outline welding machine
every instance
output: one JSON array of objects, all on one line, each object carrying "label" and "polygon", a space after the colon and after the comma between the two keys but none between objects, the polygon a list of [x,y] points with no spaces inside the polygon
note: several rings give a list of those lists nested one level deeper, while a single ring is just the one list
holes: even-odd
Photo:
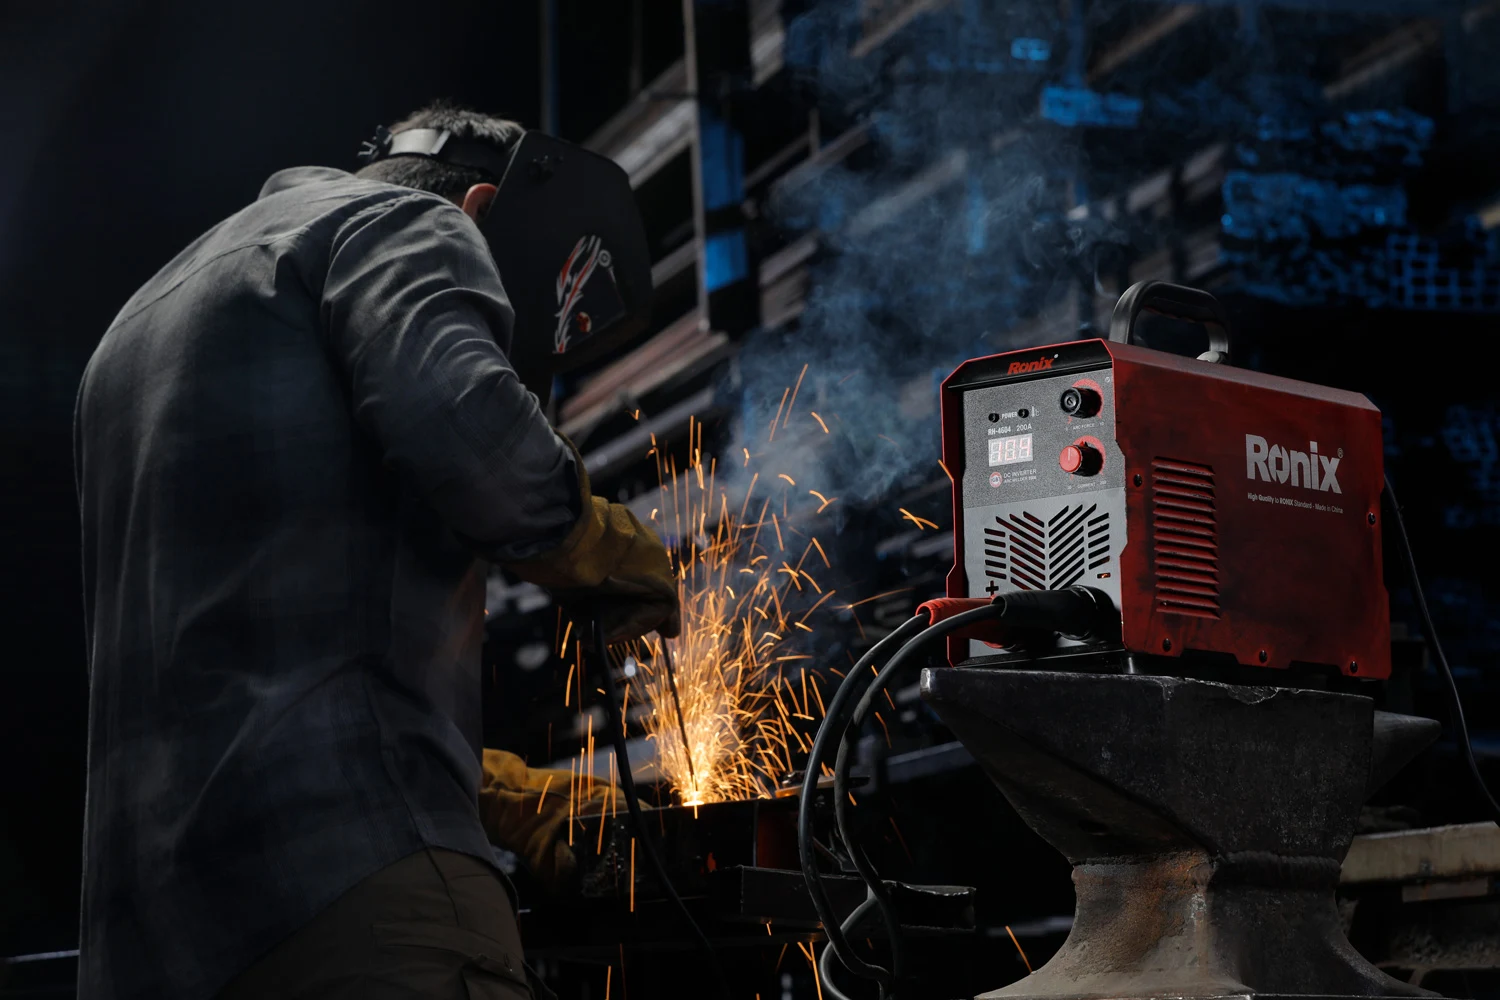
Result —
[{"label": "welding machine", "polygon": [[[1328,667],[1355,678],[1383,679],[1390,674],[1388,601],[1382,579],[1380,500],[1383,480],[1381,419],[1365,396],[1230,366],[1228,321],[1220,303],[1207,292],[1160,282],[1141,282],[1122,296],[1113,314],[1108,339],[1070,342],[974,359],[961,364],[942,385],[943,458],[953,480],[954,567],[946,583],[949,598],[982,598],[1015,592],[1087,587],[1109,596],[1121,619],[1119,641],[1052,639],[1046,648],[1025,650],[1027,660],[1109,652],[1185,659],[1181,667],[1231,658],[1245,667]],[[1149,312],[1207,327],[1212,349],[1195,359],[1133,344],[1138,319]],[[954,664],[994,662],[1012,655],[999,643],[952,638],[949,657]]]},{"label": "welding machine", "polygon": [[[923,669],[920,692],[1031,827],[1073,863],[1077,905],[1072,934],[1047,966],[982,1000],[1076,1000],[1080,997],[1369,996],[1415,995],[1359,957],[1345,938],[1333,893],[1364,799],[1438,734],[1433,720],[1377,712],[1361,683],[1390,677],[1389,610],[1382,575],[1382,528],[1387,517],[1413,591],[1422,630],[1447,689],[1455,736],[1486,805],[1500,815],[1475,761],[1451,668],[1436,637],[1396,499],[1383,473],[1380,413],[1364,396],[1230,367],[1230,328],[1222,306],[1207,292],[1145,281],[1129,289],[1116,306],[1107,340],[1077,341],[976,359],[963,363],[942,386],[943,462],[953,480],[955,558],[945,597],[928,601],[851,667],[829,701],[804,770],[798,819],[798,860],[832,953],[849,973],[874,981],[888,1000],[912,984],[900,909],[855,833],[851,776],[856,747],[882,692],[942,640],[952,666]],[[823,884],[812,828],[813,802],[832,759],[830,799],[844,852],[867,886],[867,903],[841,921]],[[1211,350],[1191,359],[1134,344],[1137,322],[1148,312],[1207,328]],[[854,947],[859,919],[878,909],[890,944],[884,953]]]}]

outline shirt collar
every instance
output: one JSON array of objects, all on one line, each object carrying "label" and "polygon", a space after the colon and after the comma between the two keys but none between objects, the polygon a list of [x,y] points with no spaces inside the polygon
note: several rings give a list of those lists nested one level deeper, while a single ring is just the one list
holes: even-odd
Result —
[{"label": "shirt collar", "polygon": [[284,169],[272,174],[264,184],[257,198],[262,199],[285,190],[306,184],[336,180],[353,176],[346,171],[326,167],[310,166]]}]

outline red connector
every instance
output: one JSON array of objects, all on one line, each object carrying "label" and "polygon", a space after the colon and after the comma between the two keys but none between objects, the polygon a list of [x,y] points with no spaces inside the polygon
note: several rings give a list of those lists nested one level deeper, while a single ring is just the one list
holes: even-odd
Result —
[{"label": "red connector", "polygon": [[[965,612],[976,610],[990,605],[992,601],[986,598],[972,598],[944,597],[926,601],[917,608],[917,614],[926,614],[931,625]],[[1003,630],[998,619],[974,623],[951,634],[951,638],[977,640],[1000,646],[1004,640]]]}]

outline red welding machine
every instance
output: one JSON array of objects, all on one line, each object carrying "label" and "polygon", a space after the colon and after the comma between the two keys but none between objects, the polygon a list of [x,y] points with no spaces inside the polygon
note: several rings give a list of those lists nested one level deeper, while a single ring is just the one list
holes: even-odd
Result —
[{"label": "red welding machine", "polygon": [[[974,359],[961,364],[942,386],[943,455],[954,480],[955,565],[947,581],[948,596],[978,598],[1017,591],[1087,586],[1107,594],[1120,611],[1122,639],[1112,651],[1204,662],[1233,660],[1244,666],[1333,668],[1355,678],[1383,679],[1390,673],[1389,614],[1381,561],[1382,432],[1379,410],[1362,395],[1258,373],[1229,365],[1229,327],[1222,305],[1208,293],[1160,282],[1142,282],[1125,292],[1113,313],[1109,340],[1086,340]],[[1141,314],[1156,313],[1206,326],[1213,349],[1194,360],[1130,343]],[[974,664],[1007,659],[1004,647],[966,638],[949,647],[954,661]],[[1098,643],[1058,639],[1042,656],[1098,655]]]}]

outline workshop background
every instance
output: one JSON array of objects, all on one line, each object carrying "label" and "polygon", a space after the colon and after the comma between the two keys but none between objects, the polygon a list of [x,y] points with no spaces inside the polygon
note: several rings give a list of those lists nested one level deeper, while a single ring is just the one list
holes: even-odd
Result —
[{"label": "workshop background", "polygon": [[[1493,568],[1500,551],[1500,396],[1493,364],[1500,316],[1500,2],[1468,0],[562,0],[209,4],[179,0],[68,0],[0,9],[0,761],[0,996],[69,996],[76,936],[87,685],[70,433],[75,386],[98,338],[128,294],[194,236],[250,200],[271,171],[307,162],[352,168],[360,140],[436,96],[516,117],[616,159],[637,191],[654,258],[654,321],[619,357],[559,380],[553,416],[581,449],[598,493],[632,503],[644,519],[661,501],[653,443],[685,468],[695,447],[721,457],[729,479],[747,447],[761,469],[799,483],[789,502],[817,515],[839,599],[800,646],[822,666],[842,665],[941,587],[952,558],[948,481],[938,463],[937,382],[965,357],[1094,335],[1127,285],[1154,277],[1210,289],[1231,309],[1239,364],[1368,394],[1385,415],[1386,457],[1485,769],[1500,782],[1500,616]],[[977,886],[981,946],[1016,979],[1058,946],[1072,919],[1067,864],[1028,831],[909,688],[878,742],[887,860],[905,880]],[[486,741],[540,762],[567,761],[597,719],[566,703],[554,612],[543,593],[494,576],[489,590]],[[1475,820],[1482,814],[1449,733],[1379,798],[1394,826]],[[1407,587],[1389,572],[1398,673],[1383,696],[1389,706],[1447,719]],[[810,969],[770,947],[762,996],[816,996]],[[1497,995],[1493,973],[1456,972],[1427,984],[1458,995]],[[606,996],[604,977],[555,966],[566,999]],[[806,408],[779,438],[765,439],[794,383]]]}]

